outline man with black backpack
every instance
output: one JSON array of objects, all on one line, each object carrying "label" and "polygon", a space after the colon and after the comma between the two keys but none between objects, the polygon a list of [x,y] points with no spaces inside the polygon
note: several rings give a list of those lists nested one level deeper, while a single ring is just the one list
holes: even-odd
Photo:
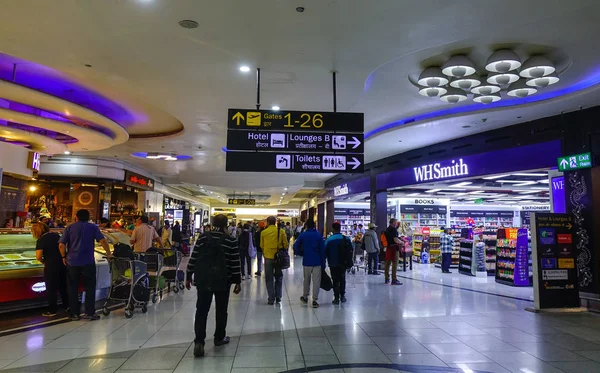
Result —
[{"label": "man with black backpack", "polygon": [[325,250],[327,261],[329,265],[333,284],[334,296],[333,304],[345,303],[346,301],[345,292],[346,282],[345,278],[346,270],[353,266],[353,249],[351,240],[347,237],[341,234],[341,226],[339,222],[333,222],[332,227],[333,235],[328,238],[325,243]]},{"label": "man with black backpack", "polygon": [[241,290],[240,256],[236,239],[227,234],[227,216],[220,214],[213,219],[213,231],[203,233],[197,241],[190,258],[187,269],[187,276],[186,287],[190,291],[192,282],[192,273],[194,277],[194,282],[198,294],[197,299],[195,321],[195,337],[194,357],[204,357],[204,347],[206,335],[206,324],[213,297],[215,298],[215,307],[216,327],[214,337],[214,346],[221,346],[229,343],[230,339],[226,334],[228,302],[231,284],[235,284],[233,294],[239,294]]}]

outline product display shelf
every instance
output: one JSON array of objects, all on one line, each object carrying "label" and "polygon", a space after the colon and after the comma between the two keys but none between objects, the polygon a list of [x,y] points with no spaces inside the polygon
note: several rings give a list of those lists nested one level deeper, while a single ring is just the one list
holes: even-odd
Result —
[{"label": "product display shelf", "polygon": [[496,256],[496,265],[495,282],[510,286],[530,286],[529,259],[527,233],[527,229],[502,228],[497,231]]},{"label": "product display shelf", "polygon": [[496,270],[496,252],[497,236],[497,232],[493,231],[485,231],[483,234],[483,239],[486,246],[486,271],[489,276],[495,276]]},{"label": "product display shelf", "polygon": [[474,248],[473,233],[473,229],[469,228],[462,228],[460,231],[460,237],[461,235],[459,250],[459,273],[471,276],[475,276],[473,267],[474,263]]},{"label": "product display shelf", "polygon": [[341,233],[347,235],[351,235],[354,224],[359,225],[357,224],[362,224],[365,231],[370,223],[370,216],[339,215],[335,215],[333,220],[340,222],[341,228]]},{"label": "product display shelf", "polygon": [[438,229],[432,229],[429,236],[430,250],[430,263],[441,263],[440,237],[442,231]]},{"label": "product display shelf", "polygon": [[413,253],[413,261],[419,263],[423,262],[422,261],[421,257],[422,249],[422,243],[425,237],[421,229],[421,228],[416,227],[414,231],[412,242]]},{"label": "product display shelf", "polygon": [[[513,223],[513,219],[493,217],[472,217],[474,222],[473,226],[482,226],[487,229],[495,230],[502,227],[512,227]],[[472,226],[467,223],[469,218],[459,217],[452,217],[450,222],[452,226],[463,228]]]},{"label": "product display shelf", "polygon": [[[450,234],[453,238],[452,259],[451,264],[449,268],[452,269],[458,269],[460,260],[460,247],[461,237],[460,230],[450,230]],[[436,268],[441,268],[441,263],[436,263]],[[440,251],[440,257],[441,255],[441,249]],[[441,258],[440,261],[441,262]]]}]

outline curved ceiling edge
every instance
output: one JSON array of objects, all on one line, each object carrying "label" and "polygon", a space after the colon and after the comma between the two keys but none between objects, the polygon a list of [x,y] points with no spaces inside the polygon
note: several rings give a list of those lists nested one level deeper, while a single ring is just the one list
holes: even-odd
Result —
[{"label": "curved ceiling edge", "polygon": [[27,144],[31,147],[31,150],[45,154],[55,154],[62,153],[67,150],[66,145],[59,141],[39,134],[10,127],[0,126],[0,137],[11,141],[15,141]]}]

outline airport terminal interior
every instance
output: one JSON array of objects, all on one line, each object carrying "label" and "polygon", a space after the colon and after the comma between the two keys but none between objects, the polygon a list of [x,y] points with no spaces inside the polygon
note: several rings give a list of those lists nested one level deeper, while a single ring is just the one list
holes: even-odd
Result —
[{"label": "airport terminal interior", "polygon": [[6,2],[0,18],[0,372],[321,373],[600,373],[600,101],[600,51],[593,43],[600,30],[598,1],[354,0],[130,0],[96,1],[22,0]]}]

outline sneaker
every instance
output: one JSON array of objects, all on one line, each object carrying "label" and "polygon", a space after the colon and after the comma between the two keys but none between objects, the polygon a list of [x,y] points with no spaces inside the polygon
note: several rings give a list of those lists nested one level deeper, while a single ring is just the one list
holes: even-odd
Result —
[{"label": "sneaker", "polygon": [[336,305],[340,304],[340,300],[337,298],[336,298],[331,302]]},{"label": "sneaker", "polygon": [[341,303],[345,303],[347,300],[345,296],[342,296],[340,300],[341,300]]},{"label": "sneaker", "polygon": [[257,272],[255,273],[256,277],[261,277],[261,272]]},{"label": "sneaker", "polygon": [[245,280],[245,276],[243,275],[241,275],[241,280],[244,281]]},{"label": "sneaker", "polygon": [[394,285],[402,285],[402,284],[401,282],[397,280],[393,280],[391,284]]},{"label": "sneaker", "polygon": [[252,280],[252,275],[250,274],[247,275],[247,280]]},{"label": "sneaker", "polygon": [[281,303],[281,298],[276,298],[276,303]]},{"label": "sneaker", "polygon": [[204,348],[204,344],[202,343],[195,343],[194,348],[194,353],[193,351],[194,357],[203,357],[205,354]]},{"label": "sneaker", "polygon": [[312,308],[319,308],[319,305],[317,301],[313,301],[312,304]]},{"label": "sneaker", "polygon": [[55,312],[45,312],[41,314],[43,315],[41,316],[48,317],[53,317],[57,315]]},{"label": "sneaker", "polygon": [[218,341],[216,340],[214,341],[214,345],[218,347],[221,346],[225,345],[230,343],[230,337],[227,336],[222,339],[223,340]]},{"label": "sneaker", "polygon": [[268,300],[268,305],[273,305],[274,304],[274,300]]},{"label": "sneaker", "polygon": [[300,301],[301,299],[302,304],[306,304],[308,303],[308,299],[306,297],[302,296],[301,295]]},{"label": "sneaker", "polygon": [[81,317],[78,315],[72,315],[69,317],[70,321],[77,321],[81,320]]},{"label": "sneaker", "polygon": [[385,284],[389,284],[390,282],[390,280],[389,279],[385,279]]},{"label": "sneaker", "polygon": [[93,315],[84,315],[83,319],[86,320],[93,321],[101,319],[99,318],[101,317],[95,314]]}]

